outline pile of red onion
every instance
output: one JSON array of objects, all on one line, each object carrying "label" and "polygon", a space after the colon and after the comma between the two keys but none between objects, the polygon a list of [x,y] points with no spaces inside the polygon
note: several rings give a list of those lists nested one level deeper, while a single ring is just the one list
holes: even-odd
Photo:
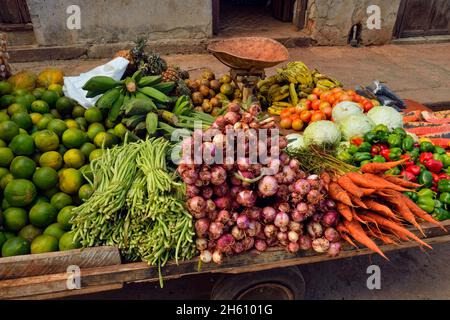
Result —
[{"label": "pile of red onion", "polygon": [[[268,165],[250,164],[247,158],[238,159],[232,164],[217,165],[195,164],[185,160],[194,156],[184,154],[178,171],[187,186],[187,207],[194,218],[197,236],[196,243],[202,261],[206,263],[213,262],[220,264],[224,255],[232,255],[255,249],[263,253],[268,247],[282,246],[292,253],[312,249],[318,253],[327,253],[333,257],[340,253],[340,243],[339,234],[335,228],[338,222],[338,214],[335,210],[335,203],[326,197],[326,187],[318,175],[307,176],[301,169],[298,161],[290,158],[286,153],[280,152],[278,158],[272,158]],[[260,111],[259,104],[252,105],[243,113],[239,104],[229,103],[227,114],[218,117],[212,127],[220,130],[223,134],[215,135],[211,142],[203,142],[202,146],[203,150],[215,151],[219,148],[225,148],[225,133],[227,129],[263,129],[277,128],[273,118],[258,121],[256,117]],[[258,139],[258,146],[270,150],[270,141]],[[271,168],[273,175],[260,176],[264,167]],[[279,145],[280,151],[286,147],[286,140],[280,136]],[[193,144],[193,139],[186,139],[184,143]],[[203,134],[195,131],[194,135]]]}]

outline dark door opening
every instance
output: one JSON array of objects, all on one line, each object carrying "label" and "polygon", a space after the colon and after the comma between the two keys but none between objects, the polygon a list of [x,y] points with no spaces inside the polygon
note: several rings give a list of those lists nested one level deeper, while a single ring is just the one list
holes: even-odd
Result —
[{"label": "dark door opening", "polygon": [[399,9],[394,36],[397,38],[401,38],[425,36],[440,35],[446,35],[450,34],[450,0],[430,0],[426,1],[422,0],[402,0]]}]

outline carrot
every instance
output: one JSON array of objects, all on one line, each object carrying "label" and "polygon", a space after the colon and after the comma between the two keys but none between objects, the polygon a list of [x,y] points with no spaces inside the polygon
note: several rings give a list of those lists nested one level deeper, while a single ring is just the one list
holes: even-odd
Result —
[{"label": "carrot", "polygon": [[351,212],[350,207],[343,203],[339,202],[337,204],[337,209],[338,211],[346,220],[351,221],[352,221],[353,217],[352,210]]},{"label": "carrot", "polygon": [[386,217],[391,218],[396,220],[400,220],[399,219],[392,210],[388,207],[384,205],[379,203],[372,199],[368,199],[364,200],[365,205],[366,203],[367,208],[371,210],[381,214],[385,216]]},{"label": "carrot", "polygon": [[391,189],[393,190],[402,192],[407,191],[411,191],[411,190],[397,185],[388,181],[385,179],[379,176],[373,174],[367,173],[365,175],[371,182],[384,187],[380,188],[381,189]]},{"label": "carrot", "polygon": [[358,249],[358,247],[351,239],[347,234],[349,232],[348,229],[341,224],[340,223],[337,227],[337,229],[340,233],[341,238],[342,238],[349,243],[349,244],[357,249]]},{"label": "carrot", "polygon": [[414,183],[410,181],[408,181],[404,179],[389,175],[384,175],[383,178],[390,182],[398,185],[403,187],[412,188],[418,188],[422,186],[419,184]]},{"label": "carrot", "polygon": [[345,175],[342,175],[337,181],[338,184],[346,191],[350,194],[356,196],[354,197],[360,198],[364,196],[364,194],[362,190],[356,185],[352,182],[352,180]]},{"label": "carrot", "polygon": [[377,238],[379,239],[386,244],[397,244],[396,242],[387,235],[382,233],[381,231],[377,231],[369,230],[369,232],[372,236]]},{"label": "carrot", "polygon": [[360,188],[363,192],[364,196],[369,196],[373,194],[376,190],[375,189],[361,188]]},{"label": "carrot", "polygon": [[400,165],[406,161],[407,160],[403,159],[398,161],[393,162],[377,163],[376,162],[372,163],[368,163],[366,164],[361,167],[361,171],[364,173],[379,173],[384,172],[397,166]]},{"label": "carrot", "polygon": [[330,175],[326,172],[324,171],[321,175],[321,180],[323,181],[326,191],[330,190],[329,189],[329,185],[331,181],[331,179]]},{"label": "carrot", "polygon": [[413,214],[414,214],[420,218],[435,225],[439,227],[445,231],[447,231],[447,230],[441,223],[437,221],[430,215],[422,209],[415,204],[411,199],[406,196],[405,197],[402,193],[402,197],[405,203]]},{"label": "carrot", "polygon": [[329,186],[329,191],[330,197],[334,200],[339,201],[349,206],[353,206],[353,205],[350,198],[344,189],[341,188],[338,183],[332,182],[331,182]]},{"label": "carrot", "polygon": [[362,208],[364,209],[368,209],[364,202],[358,197],[357,197],[353,195],[350,196],[350,197],[353,204],[357,205],[357,206]]},{"label": "carrot", "polygon": [[351,210],[353,219],[351,220],[355,220],[363,224],[367,225],[367,222],[361,219],[356,212],[356,210],[352,207],[349,209]]},{"label": "carrot", "polygon": [[369,212],[368,212],[361,218],[364,218],[369,221],[376,223],[379,225],[389,229],[392,229],[399,232],[404,234],[410,238],[423,245],[431,249],[433,248],[430,246],[404,227],[398,224],[393,222],[373,213]]},{"label": "carrot", "polygon": [[349,230],[349,234],[358,242],[364,245],[375,252],[379,254],[387,260],[389,260],[374,242],[367,235],[364,231],[360,224],[356,221],[344,221],[344,226]]},{"label": "carrot", "polygon": [[[346,174],[355,184],[361,187],[366,188],[380,190],[388,188],[394,188],[396,189],[401,188],[403,192],[404,191],[409,191],[408,189],[404,189],[384,180],[384,179],[372,174],[361,174],[353,172],[351,172]],[[375,178],[372,177],[377,177]]]}]

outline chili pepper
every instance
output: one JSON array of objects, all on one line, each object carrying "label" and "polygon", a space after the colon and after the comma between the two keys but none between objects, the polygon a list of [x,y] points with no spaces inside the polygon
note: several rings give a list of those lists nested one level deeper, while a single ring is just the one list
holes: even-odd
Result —
[{"label": "chili pepper", "polygon": [[391,169],[390,169],[385,172],[386,175],[393,175],[395,176],[400,175],[401,171],[398,167],[396,167]]},{"label": "chili pepper", "polygon": [[359,147],[364,141],[364,139],[360,137],[356,137],[351,139],[351,143]]},{"label": "chili pepper", "polygon": [[352,155],[356,153],[358,151],[358,147],[356,146],[357,145],[351,144],[348,149],[347,152]]},{"label": "chili pepper", "polygon": [[406,161],[402,164],[407,167],[410,166],[414,165],[414,161],[411,160],[411,156],[407,154],[405,154],[400,156],[401,159],[406,159]]},{"label": "chili pepper", "polygon": [[449,180],[450,179],[450,175],[444,172],[443,172],[439,174],[438,173],[439,180],[444,180],[442,179],[447,180]]},{"label": "chili pepper", "polygon": [[423,152],[434,152],[434,146],[431,142],[425,141],[421,143],[420,144],[420,151]]},{"label": "chili pepper", "polygon": [[406,131],[402,128],[395,128],[393,131],[393,133],[398,135],[402,137],[403,138],[407,137],[407,135]]},{"label": "chili pepper", "polygon": [[450,166],[450,156],[446,154],[445,154],[443,155],[442,156],[442,161],[445,169],[446,168]]},{"label": "chili pepper", "polygon": [[387,161],[390,161],[391,159],[389,157],[390,150],[389,149],[385,149],[380,151],[380,155],[384,157]]},{"label": "chili pepper", "polygon": [[421,170],[421,168],[419,166],[415,165],[411,165],[407,167],[406,166],[406,171],[409,172],[415,176],[418,176],[420,174]]},{"label": "chili pepper", "polygon": [[434,198],[435,194],[431,189],[427,188],[424,188],[422,189],[417,192],[417,196],[420,197],[429,197]]},{"label": "chili pepper", "polygon": [[448,192],[444,192],[440,194],[439,199],[442,202],[446,204],[450,204],[450,193]]},{"label": "chili pepper", "polygon": [[413,149],[414,143],[414,139],[410,136],[405,136],[402,142],[402,149],[405,151],[411,151]]},{"label": "chili pepper", "polygon": [[446,154],[446,150],[444,148],[437,146],[435,146],[434,149],[435,149],[435,153],[441,154],[442,155]]},{"label": "chili pepper", "polygon": [[379,132],[389,132],[389,131],[388,127],[382,124],[378,124],[380,125],[375,126],[373,130],[371,131],[376,133]]},{"label": "chili pepper", "polygon": [[422,170],[418,177],[418,183],[422,185],[427,188],[429,188],[432,186],[433,182],[433,177],[431,172],[426,170]]},{"label": "chili pepper", "polygon": [[434,159],[430,159],[424,162],[424,163],[428,170],[429,170],[434,173],[439,173],[443,167],[443,166],[442,162]]},{"label": "chili pepper", "polygon": [[402,150],[399,148],[391,148],[389,154],[389,159],[393,161],[395,161],[399,160],[401,155],[402,155]]},{"label": "chili pepper", "polygon": [[365,161],[361,161],[360,166],[362,166],[368,163],[371,163],[373,161],[369,160],[363,160]]},{"label": "chili pepper", "polygon": [[429,160],[433,158],[433,154],[430,152],[423,152],[422,154],[421,152],[419,159],[420,163],[424,164],[425,162],[425,161]]},{"label": "chili pepper", "polygon": [[418,194],[414,192],[408,191],[409,192],[404,192],[403,194],[410,198],[412,201],[416,202],[418,199]]},{"label": "chili pepper", "polygon": [[375,155],[372,160],[372,162],[377,163],[385,163],[386,161],[386,160],[383,156],[379,155]]},{"label": "chili pepper", "polygon": [[410,181],[414,181],[416,180],[416,176],[413,174],[405,170],[401,171],[400,175],[406,180]]},{"label": "chili pepper", "polygon": [[360,161],[370,160],[372,157],[370,153],[368,152],[358,152],[354,154],[353,157],[356,162],[362,162]]},{"label": "chili pepper", "polygon": [[375,143],[376,139],[377,139],[376,134],[376,133],[371,131],[367,133],[364,136],[364,141],[371,143]]},{"label": "chili pepper", "polygon": [[372,146],[371,144],[367,142],[364,142],[359,145],[358,152],[365,152],[363,153],[367,152],[371,152]]},{"label": "chili pepper", "polygon": [[371,150],[371,154],[372,156],[379,155],[380,151],[381,151],[381,147],[379,145],[376,145],[372,146]]},{"label": "chili pepper", "polygon": [[437,188],[439,192],[450,192],[450,181],[449,179],[439,180]]},{"label": "chili pepper", "polygon": [[352,156],[349,152],[345,151],[341,151],[337,156],[337,160],[338,159],[342,161],[347,163],[351,163],[353,161],[353,157]]},{"label": "chili pepper", "polygon": [[390,134],[388,138],[388,143],[391,148],[397,147],[401,147],[402,145],[402,137],[400,135],[394,134]]},{"label": "chili pepper", "polygon": [[417,205],[422,209],[428,213],[432,213],[433,212],[435,207],[435,203],[432,197],[425,197],[427,196],[421,197],[419,196],[417,201]]},{"label": "chili pepper", "polygon": [[450,212],[442,208],[435,208],[432,215],[433,218],[439,221],[443,221],[449,219],[450,219]]}]

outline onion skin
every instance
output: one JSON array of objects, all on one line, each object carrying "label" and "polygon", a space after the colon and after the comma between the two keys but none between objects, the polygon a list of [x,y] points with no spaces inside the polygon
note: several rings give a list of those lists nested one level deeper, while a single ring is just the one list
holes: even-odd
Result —
[{"label": "onion skin", "polygon": [[237,196],[236,201],[241,205],[245,207],[252,207],[254,206],[256,201],[256,197],[253,191],[249,190],[242,190]]},{"label": "onion skin", "polygon": [[301,250],[306,251],[310,250],[312,247],[312,241],[310,237],[305,235],[301,235],[299,238],[299,245]]},{"label": "onion skin", "polygon": [[307,200],[311,205],[315,205],[319,203],[322,198],[322,197],[321,193],[317,190],[311,190],[307,195]]},{"label": "onion skin", "polygon": [[322,216],[321,221],[322,224],[327,227],[335,227],[337,224],[339,220],[339,215],[336,211],[332,210],[328,211]]},{"label": "onion skin", "polygon": [[216,222],[212,222],[210,225],[209,230],[209,234],[211,239],[215,240],[221,237],[223,233],[224,229],[223,231],[224,226],[223,224]]},{"label": "onion skin", "polygon": [[236,222],[237,227],[243,230],[245,230],[249,228],[250,221],[247,215],[242,214],[237,217]]},{"label": "onion skin", "polygon": [[203,218],[198,220],[195,223],[195,227],[197,235],[200,236],[206,235],[210,228],[210,223],[208,219]]},{"label": "onion skin", "polygon": [[279,212],[276,216],[274,222],[275,226],[276,226],[279,228],[283,227],[287,227],[290,221],[289,216],[287,213],[283,212]]},{"label": "onion skin", "polygon": [[264,228],[264,233],[267,239],[268,238],[274,238],[277,234],[277,228],[273,225],[266,225]]},{"label": "onion skin", "polygon": [[223,224],[227,224],[231,219],[231,216],[229,212],[225,210],[221,210],[218,214],[217,219],[216,217],[216,222],[219,222]]},{"label": "onion skin", "polygon": [[332,242],[334,243],[330,243],[330,246],[328,250],[328,254],[330,257],[334,257],[339,256],[341,249],[341,243],[339,242]]},{"label": "onion skin", "polygon": [[203,198],[199,196],[195,196],[195,197],[189,199],[187,203],[189,209],[191,213],[202,213],[206,208],[206,202]]},{"label": "onion skin", "polygon": [[267,250],[267,243],[263,240],[256,240],[255,242],[255,246],[256,250],[260,251],[258,252],[263,252]]},{"label": "onion skin", "polygon": [[304,179],[300,179],[296,181],[294,185],[294,191],[303,196],[308,194],[310,192],[311,188],[311,187],[308,181]]},{"label": "onion skin", "polygon": [[200,253],[200,260],[204,263],[210,263],[212,260],[212,255],[210,251],[206,250],[205,250]]},{"label": "onion skin", "polygon": [[335,242],[339,242],[340,241],[340,237],[339,233],[336,229],[329,227],[325,230],[324,235],[324,237],[329,241],[333,243]]},{"label": "onion skin", "polygon": [[197,238],[196,241],[196,247],[199,251],[203,251],[207,249],[208,247],[208,241],[206,239],[202,238]]},{"label": "onion skin", "polygon": [[251,250],[254,246],[255,243],[254,238],[249,237],[242,239],[243,246],[244,244],[245,251]]},{"label": "onion skin", "polygon": [[187,184],[195,184],[198,178],[198,174],[197,173],[194,169],[190,169],[190,170],[183,171],[183,172],[181,175],[183,181]]},{"label": "onion skin", "polygon": [[234,245],[235,241],[234,237],[233,236],[229,234],[225,234],[218,239],[216,247],[217,249],[218,250],[224,253],[229,254],[233,251],[232,246]]},{"label": "onion skin", "polygon": [[231,200],[230,198],[226,196],[227,197],[222,197],[217,199],[214,201],[218,209],[222,210],[226,210],[230,208],[231,206]]},{"label": "onion skin", "polygon": [[211,182],[212,184],[217,186],[225,183],[227,176],[227,174],[224,168],[220,166],[214,166],[211,170]]},{"label": "onion skin", "polygon": [[211,198],[213,195],[213,189],[210,187],[203,187],[201,193],[202,191],[202,197],[205,199],[211,199]]},{"label": "onion skin", "polygon": [[278,232],[277,235],[277,240],[281,242],[287,241],[288,237],[287,233],[285,232]]},{"label": "onion skin", "polygon": [[216,209],[217,208],[215,202],[213,200],[209,199],[207,200],[206,201],[206,212],[214,212]]},{"label": "onion skin", "polygon": [[214,195],[218,197],[222,197],[226,196],[229,192],[229,188],[227,184],[224,183],[224,184],[214,186],[213,189]]},{"label": "onion skin", "polygon": [[200,194],[200,190],[197,186],[193,185],[186,185],[186,194],[187,198],[192,198],[199,195]]},{"label": "onion skin", "polygon": [[275,177],[271,176],[266,176],[259,182],[258,187],[258,189],[264,197],[269,197],[273,196],[277,193],[278,189],[278,183]]},{"label": "onion skin", "polygon": [[291,253],[296,253],[300,250],[300,246],[299,245],[297,242],[290,242],[288,245],[288,251]]},{"label": "onion skin", "polygon": [[313,240],[312,245],[313,250],[318,253],[323,253],[327,252],[330,246],[330,242],[327,239],[323,238],[318,238]]},{"label": "onion skin", "polygon": [[301,233],[302,228],[302,224],[298,222],[294,221],[290,221],[289,226],[288,226],[290,231],[294,231],[300,233]]},{"label": "onion skin", "polygon": [[212,256],[212,258],[213,262],[219,265],[222,264],[223,260],[223,255],[221,251],[217,250],[215,250]]},{"label": "onion skin", "polygon": [[297,210],[294,210],[291,214],[292,219],[294,222],[298,222],[298,223],[302,222],[306,220],[306,215]]},{"label": "onion skin", "polygon": [[234,226],[231,231],[232,236],[237,240],[239,241],[243,239],[245,236],[245,234],[243,230],[239,228],[237,227],[239,226]]},{"label": "onion skin", "polygon": [[323,234],[324,231],[322,226],[320,223],[316,222],[311,222],[307,224],[307,231],[309,235],[310,236],[314,239],[316,238],[320,238]]},{"label": "onion skin", "polygon": [[297,232],[293,231],[289,231],[288,234],[288,240],[291,242],[298,242],[299,238],[299,234]]},{"label": "onion skin", "polygon": [[264,220],[265,223],[270,223],[274,221],[277,214],[276,210],[272,207],[264,207],[262,211],[262,216]]},{"label": "onion skin", "polygon": [[235,244],[233,246],[233,250],[235,254],[239,254],[245,251],[245,248],[242,242],[235,242]]}]

